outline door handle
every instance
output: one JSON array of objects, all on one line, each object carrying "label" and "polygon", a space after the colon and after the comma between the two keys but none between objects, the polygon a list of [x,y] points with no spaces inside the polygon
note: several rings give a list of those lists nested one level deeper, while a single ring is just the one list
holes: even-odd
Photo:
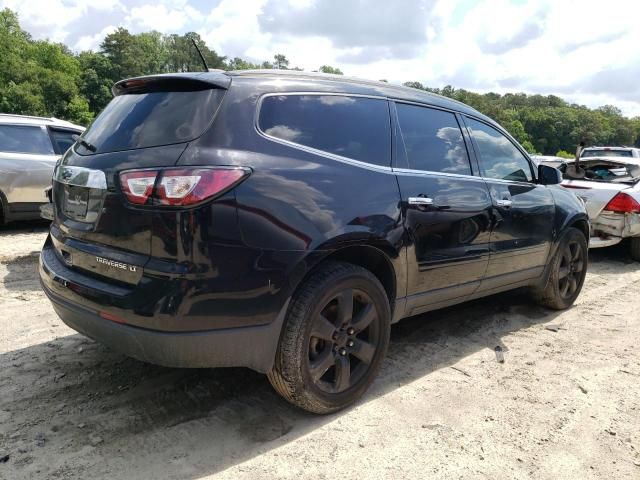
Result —
[{"label": "door handle", "polygon": [[413,205],[433,205],[433,199],[426,197],[409,197],[408,200],[408,204]]},{"label": "door handle", "polygon": [[502,200],[496,200],[496,206],[507,208],[511,207],[512,205],[512,200],[504,199]]}]

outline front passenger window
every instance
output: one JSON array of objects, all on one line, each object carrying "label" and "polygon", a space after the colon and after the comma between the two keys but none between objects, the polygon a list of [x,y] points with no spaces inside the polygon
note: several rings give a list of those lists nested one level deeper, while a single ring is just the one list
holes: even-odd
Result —
[{"label": "front passenger window", "polygon": [[482,175],[489,178],[516,181],[529,182],[533,180],[530,164],[523,154],[517,149],[509,139],[497,130],[483,123],[467,117],[466,120],[479,151],[480,157],[479,161]]}]

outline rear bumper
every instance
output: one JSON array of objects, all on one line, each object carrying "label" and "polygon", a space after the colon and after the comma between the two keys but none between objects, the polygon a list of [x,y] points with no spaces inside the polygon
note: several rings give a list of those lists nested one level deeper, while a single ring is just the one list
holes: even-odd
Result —
[{"label": "rear bumper", "polygon": [[124,354],[142,361],[169,367],[194,368],[225,367],[247,367],[265,374],[272,366],[283,318],[267,326],[237,328],[200,332],[178,333],[168,333],[144,329],[116,323],[102,318],[97,313],[65,301],[53,294],[43,285],[44,290],[51,301],[57,314],[71,328]]},{"label": "rear bumper", "polygon": [[640,214],[634,213],[624,213],[602,212],[592,223],[592,237],[589,244],[589,248],[596,248],[609,246],[617,244],[624,238],[640,236]]},{"label": "rear bumper", "polygon": [[[100,298],[117,297],[120,293],[115,286],[111,286],[112,291],[101,290],[101,295],[91,300],[86,296],[88,288],[84,283],[84,276],[64,267],[50,249],[45,248],[41,254],[39,270],[42,287],[60,318],[73,329],[124,354],[146,362],[171,367],[197,368],[222,367],[247,367],[265,374],[272,366],[288,304],[287,300],[273,321],[267,324],[238,327],[176,332],[155,330],[103,318],[99,313],[116,314],[115,318],[126,318],[134,313],[116,309]],[[234,325],[234,319],[229,319],[229,324]]]}]

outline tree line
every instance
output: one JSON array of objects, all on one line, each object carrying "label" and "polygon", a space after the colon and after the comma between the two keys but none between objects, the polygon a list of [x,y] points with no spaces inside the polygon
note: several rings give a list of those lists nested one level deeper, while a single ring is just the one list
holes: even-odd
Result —
[{"label": "tree line", "polygon": [[[165,35],[155,31],[133,34],[123,27],[105,36],[98,51],[73,52],[64,44],[34,39],[20,27],[18,16],[8,8],[0,12],[0,112],[46,116],[53,116],[86,125],[98,114],[111,99],[111,86],[120,79],[155,73],[199,71],[203,69],[201,60],[191,41],[198,45],[209,67],[226,70],[268,68],[301,70],[292,66],[285,55],[278,53],[269,61],[254,63],[238,57],[228,58],[209,48],[201,37],[195,32]],[[449,97],[467,104],[498,121],[529,151],[550,154],[571,152],[581,140],[588,144],[627,145],[640,145],[640,117],[626,118],[616,106],[608,105],[595,109],[567,102],[557,96],[529,95],[522,93],[500,95],[495,93],[480,94],[447,86],[443,88],[431,88],[414,81],[403,85]],[[340,69],[324,64],[317,71],[341,75]]]}]

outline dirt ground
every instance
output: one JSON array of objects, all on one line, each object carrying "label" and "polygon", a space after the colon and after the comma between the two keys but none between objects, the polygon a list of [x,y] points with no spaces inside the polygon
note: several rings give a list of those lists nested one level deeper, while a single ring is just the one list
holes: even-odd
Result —
[{"label": "dirt ground", "polygon": [[[534,478],[539,479],[640,478],[640,264],[628,260],[624,247],[592,252],[586,285],[575,307],[561,314],[536,307],[521,293],[501,295],[402,321],[393,328],[389,354],[378,381],[357,406],[332,416],[318,417],[294,409],[273,393],[265,377],[245,369],[184,370],[156,367],[124,357],[75,333],[60,321],[41,292],[36,275],[38,251],[46,236],[43,225],[19,224],[0,231],[0,479],[146,478],[219,479],[298,478],[334,479],[391,478]],[[493,349],[499,344],[507,350],[505,364],[497,363]]]}]

